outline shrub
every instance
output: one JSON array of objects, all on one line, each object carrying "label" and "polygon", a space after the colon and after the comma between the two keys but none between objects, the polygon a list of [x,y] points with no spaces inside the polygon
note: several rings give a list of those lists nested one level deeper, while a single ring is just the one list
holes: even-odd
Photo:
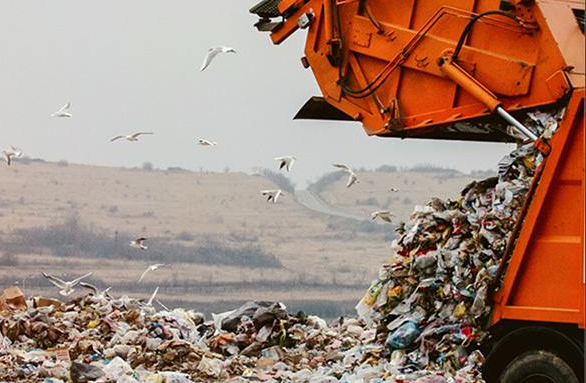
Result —
[{"label": "shrub", "polygon": [[312,183],[308,186],[308,189],[314,192],[319,193],[323,192],[328,186],[332,185],[339,180],[345,177],[346,173],[343,171],[336,171],[330,172],[325,174],[319,178],[316,182]]},{"label": "shrub", "polygon": [[[133,239],[130,235],[118,232],[112,237],[106,234],[81,225],[76,215],[73,215],[63,223],[47,227],[38,227],[14,230],[11,241],[3,243],[4,249],[13,253],[33,253],[46,249],[50,254],[60,257],[97,258],[116,259],[136,259],[138,250],[129,247],[128,243]],[[257,246],[250,243],[238,243],[237,247],[232,247],[216,238],[206,237],[196,246],[186,246],[175,244],[161,238],[151,238],[147,243],[150,249],[139,253],[143,260],[172,263],[177,262],[214,265],[228,265],[248,267],[281,268],[282,264],[274,255]]]},{"label": "shrub", "polygon": [[398,171],[398,169],[396,166],[392,165],[381,165],[380,167],[376,168],[376,172],[394,173]]}]

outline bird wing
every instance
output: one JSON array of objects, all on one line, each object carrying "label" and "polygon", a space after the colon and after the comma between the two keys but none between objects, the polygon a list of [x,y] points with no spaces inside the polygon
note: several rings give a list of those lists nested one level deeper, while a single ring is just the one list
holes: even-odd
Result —
[{"label": "bird wing", "polygon": [[373,220],[377,218],[376,217],[379,215],[379,211],[374,211],[376,212],[372,212],[371,215],[371,216]]},{"label": "bird wing", "polygon": [[150,135],[154,133],[150,132],[136,132],[131,135],[132,138],[136,138],[141,135]]},{"label": "bird wing", "polygon": [[42,275],[46,278],[56,286],[62,289],[66,287],[67,286],[66,282],[58,278],[48,274],[42,272]]},{"label": "bird wing", "polygon": [[138,281],[142,281],[148,272],[152,270],[151,269],[152,266],[149,267],[148,266],[142,274]]},{"label": "bird wing", "polygon": [[331,164],[335,167],[343,169],[349,172],[351,172],[350,166],[349,168],[347,165],[343,164]]},{"label": "bird wing", "polygon": [[350,173],[346,187],[348,188],[354,184],[357,180],[357,178],[354,173]]},{"label": "bird wing", "polygon": [[65,110],[69,109],[71,105],[70,102],[68,102],[60,108],[57,112],[58,113],[64,112]]},{"label": "bird wing", "polygon": [[86,278],[92,275],[92,272],[91,272],[71,281],[72,286],[74,286],[79,283],[82,279]]},{"label": "bird wing", "polygon": [[109,141],[112,142],[119,139],[126,137],[122,135],[119,135],[114,137]]},{"label": "bird wing", "polygon": [[282,191],[280,190],[278,190],[275,195],[274,197],[274,201],[272,202],[276,203],[277,201],[277,200],[282,193]]},{"label": "bird wing", "polygon": [[158,292],[159,288],[158,285],[149,299],[147,303],[148,306],[152,305],[152,303],[156,296]]},{"label": "bird wing", "polygon": [[82,287],[89,289],[93,291],[94,295],[98,295],[99,293],[97,287],[92,284],[84,282],[80,282],[79,285]]},{"label": "bird wing", "polygon": [[206,69],[210,64],[215,57],[221,52],[221,48],[214,47],[209,49],[207,54],[201,67],[200,66],[200,71],[202,71]]},{"label": "bird wing", "polygon": [[148,239],[144,237],[141,237],[137,239],[134,241],[138,244],[143,244],[141,243],[145,241]]}]

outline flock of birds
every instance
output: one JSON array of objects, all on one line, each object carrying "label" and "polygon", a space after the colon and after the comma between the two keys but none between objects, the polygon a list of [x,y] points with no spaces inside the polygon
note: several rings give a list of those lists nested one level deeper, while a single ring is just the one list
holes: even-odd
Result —
[{"label": "flock of birds", "polygon": [[[91,272],[70,281],[65,281],[52,275],[47,274],[43,272],[42,275],[58,288],[61,295],[68,296],[74,292],[77,285],[87,288],[93,291],[96,296],[108,294],[110,287],[100,292],[94,285],[81,281],[93,274]],[[233,48],[225,46],[216,46],[209,49],[199,70],[204,71],[219,54],[236,53]],[[360,182],[355,172],[348,165],[341,163],[336,163],[332,166],[343,170],[349,176],[345,187],[349,188],[355,184]],[[153,132],[138,131],[127,135],[117,135],[111,138],[110,142],[121,140],[132,142],[138,141],[140,136],[148,135],[152,135]],[[288,172],[292,170],[294,164],[297,159],[291,155],[287,155],[274,158],[279,163],[279,171],[284,169]],[[9,148],[2,151],[8,165],[11,166],[14,158],[22,157],[23,151],[11,145]],[[267,202],[277,203],[278,199],[283,195],[282,189],[271,189],[269,190],[261,190],[261,194],[266,197]],[[71,103],[68,102],[50,116],[52,117],[59,118],[70,118],[74,116],[71,110]],[[387,222],[392,222],[392,212],[385,210],[381,210],[371,213],[372,220],[379,218]],[[136,249],[145,251],[149,248],[145,245],[146,237],[140,237],[130,242],[129,246]],[[138,280],[138,283],[142,281],[148,273],[171,265],[167,264],[154,264],[147,267]],[[217,142],[202,138],[200,138],[197,143],[202,146],[218,146]],[[151,305],[158,291],[158,286],[146,304]],[[397,188],[391,188],[390,192],[398,192]]]}]

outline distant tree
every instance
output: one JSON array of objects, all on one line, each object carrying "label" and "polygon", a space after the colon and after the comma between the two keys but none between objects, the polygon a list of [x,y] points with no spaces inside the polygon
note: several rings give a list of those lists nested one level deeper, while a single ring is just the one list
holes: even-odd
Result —
[{"label": "distant tree", "polygon": [[262,169],[260,172],[262,176],[268,179],[274,183],[283,190],[288,192],[293,193],[295,189],[295,184],[290,181],[291,180],[282,174],[274,172],[268,169]]},{"label": "distant tree", "polygon": [[147,171],[152,171],[154,168],[152,163],[147,161],[148,162],[143,162],[142,166],[142,170]]},{"label": "distant tree", "polygon": [[68,161],[63,159],[58,161],[57,165],[61,167],[65,167],[68,166]]},{"label": "distant tree", "polygon": [[333,184],[347,175],[344,171],[336,171],[323,174],[319,179],[313,183],[309,185],[308,189],[317,193],[323,192],[327,187]]},{"label": "distant tree", "polygon": [[377,173],[378,172],[393,173],[398,171],[397,167],[393,165],[381,165],[380,167],[376,168]]}]

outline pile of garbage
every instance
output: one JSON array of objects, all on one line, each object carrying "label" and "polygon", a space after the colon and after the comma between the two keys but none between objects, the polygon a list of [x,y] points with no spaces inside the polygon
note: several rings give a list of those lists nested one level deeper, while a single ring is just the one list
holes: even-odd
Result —
[{"label": "pile of garbage", "polygon": [[[409,221],[397,229],[399,235],[392,245],[392,255],[357,306],[358,318],[341,318],[328,324],[320,317],[288,313],[284,305],[277,302],[249,302],[235,310],[205,318],[203,314],[190,310],[179,309],[158,311],[150,304],[127,297],[114,298],[107,292],[94,292],[67,302],[37,297],[26,299],[17,287],[8,288],[0,298],[0,382],[74,382],[166,383],[264,381],[269,382],[472,383],[483,382],[480,371],[484,358],[477,348],[486,336],[483,326],[489,313],[488,293],[498,283],[497,270],[535,172],[542,159],[538,151],[530,144],[519,147],[501,161],[498,176],[469,184],[456,201],[434,199],[426,205],[416,207]],[[535,113],[528,116],[537,131],[552,134],[557,125],[558,115]]]}]

